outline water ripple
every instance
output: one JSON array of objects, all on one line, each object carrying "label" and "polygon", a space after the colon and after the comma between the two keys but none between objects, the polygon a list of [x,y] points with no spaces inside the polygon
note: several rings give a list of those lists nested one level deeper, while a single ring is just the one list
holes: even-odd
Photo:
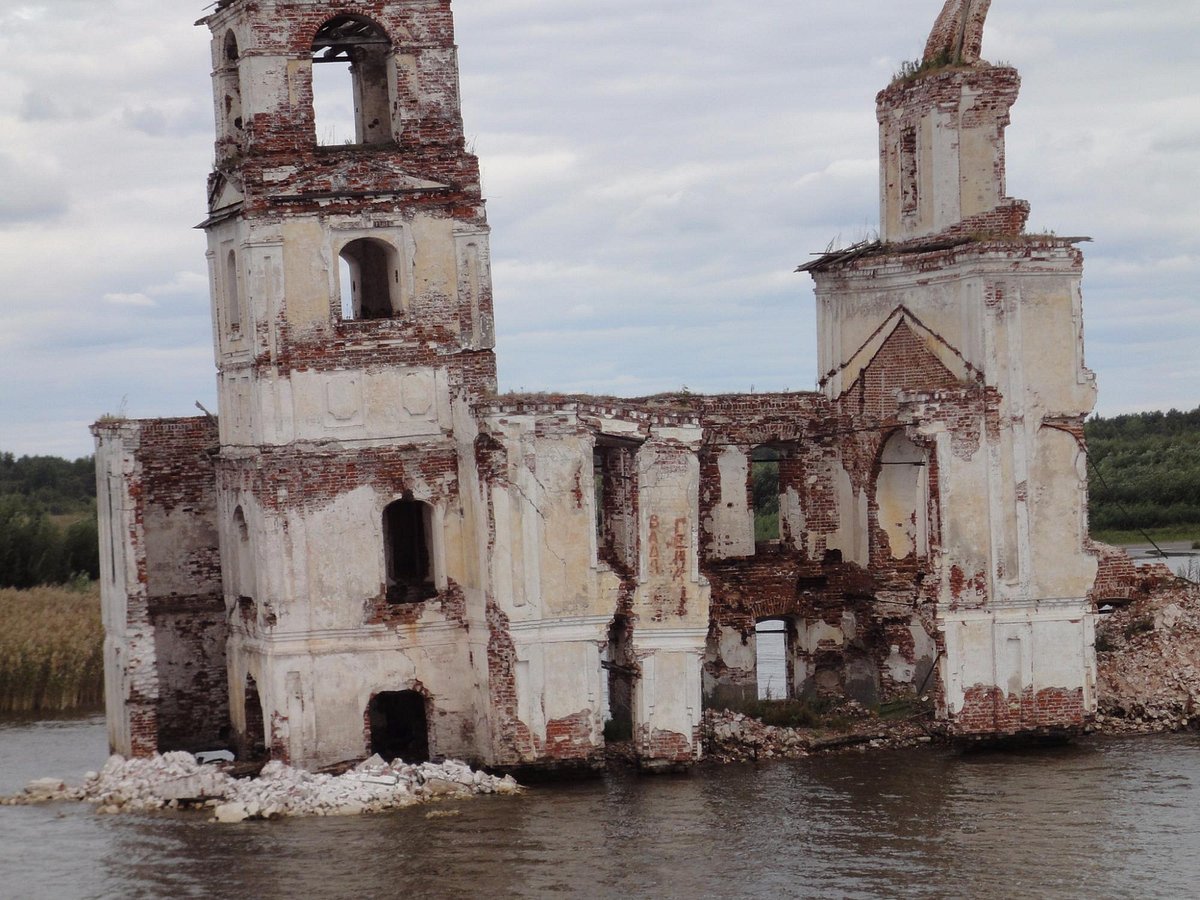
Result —
[{"label": "water ripple", "polygon": [[[213,826],[191,815],[97,816],[87,807],[0,808],[0,894],[25,898],[157,898],[424,897],[765,898],[789,897],[1004,898],[1015,896],[1137,898],[1193,896],[1200,872],[1194,845],[1200,819],[1193,788],[1200,776],[1197,738],[1182,736],[1092,740],[1068,748],[1029,753],[960,755],[934,750],[854,754],[793,762],[707,769],[685,777],[649,778],[619,775],[587,783],[540,787],[519,798],[490,798],[442,806],[456,815],[426,819],[426,807],[369,817]],[[62,755],[65,736],[104,731],[94,720],[62,727],[0,726],[1,776],[21,775],[7,760],[33,756],[46,740]],[[75,770],[98,766],[99,759],[81,759]]]}]

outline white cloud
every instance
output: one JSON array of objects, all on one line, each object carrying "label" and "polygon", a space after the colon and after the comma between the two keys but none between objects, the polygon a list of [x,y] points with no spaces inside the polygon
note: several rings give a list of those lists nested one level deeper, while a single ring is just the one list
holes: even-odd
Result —
[{"label": "white cloud", "polygon": [[[810,387],[816,376],[811,287],[793,268],[830,244],[866,237],[878,226],[875,97],[900,62],[920,53],[939,0],[804,2],[793,0],[612,0],[600,6],[548,0],[455,0],[466,130],[481,160],[491,222],[501,385],[638,394],[680,387],[712,391]],[[90,439],[80,425],[129,398],[130,415],[191,414],[195,399],[215,407],[204,237],[192,228],[203,217],[212,123],[207,33],[191,24],[199,10],[146,0],[59,0],[0,8],[0,309],[0,380],[38,382],[36,403],[11,392],[0,393],[0,449],[86,453]],[[1100,410],[1197,405],[1195,292],[1200,254],[1200,194],[1192,189],[1199,164],[1200,5],[1168,0],[1089,0],[1086,9],[1010,0],[992,7],[984,52],[1017,65],[1025,81],[1009,133],[1009,191],[1032,202],[1034,227],[1096,237],[1084,250],[1089,363],[1101,378]]]},{"label": "white cloud", "polygon": [[152,307],[157,305],[154,300],[145,294],[141,293],[109,293],[104,295],[102,299],[107,303],[120,306],[129,306]]},{"label": "white cloud", "polygon": [[0,151],[0,229],[39,224],[59,217],[67,210],[68,198],[63,175],[52,159]]}]

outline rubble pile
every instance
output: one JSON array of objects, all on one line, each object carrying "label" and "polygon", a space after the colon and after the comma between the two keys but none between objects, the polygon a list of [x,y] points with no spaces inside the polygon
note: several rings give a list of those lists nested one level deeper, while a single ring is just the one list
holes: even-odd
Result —
[{"label": "rubble pile", "polygon": [[1140,733],[1178,730],[1200,722],[1200,620],[1200,586],[1174,578],[1140,599],[1116,609],[1097,625],[1098,705],[1097,728],[1108,733]]},{"label": "rubble pile", "polygon": [[737,712],[726,710],[708,710],[705,714],[706,754],[714,762],[741,762],[771,759],[795,759],[813,754],[854,748],[869,749],[905,747],[932,742],[932,738],[919,722],[919,718],[882,719],[849,700],[830,719],[838,719],[838,727],[788,727],[768,725],[759,719]]},{"label": "rubble pile", "polygon": [[276,761],[268,762],[257,778],[237,779],[215,766],[200,765],[190,753],[172,752],[142,760],[111,756],[100,772],[87,773],[83,785],[71,789],[59,779],[40,779],[28,785],[23,795],[3,801],[10,804],[70,800],[94,803],[99,813],[134,812],[201,806],[210,809],[217,821],[228,822],[296,816],[344,816],[395,809],[433,800],[461,798],[482,794],[513,794],[521,790],[510,775],[500,779],[456,761],[411,765],[399,760],[389,763],[376,755],[342,775],[313,774]]}]

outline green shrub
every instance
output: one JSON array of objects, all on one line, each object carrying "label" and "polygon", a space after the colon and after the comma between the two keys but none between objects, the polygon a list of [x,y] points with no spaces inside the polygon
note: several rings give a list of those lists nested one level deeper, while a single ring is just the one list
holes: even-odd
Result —
[{"label": "green shrub", "polygon": [[768,699],[754,700],[741,704],[737,708],[729,707],[733,711],[761,720],[764,724],[777,727],[794,728],[812,727],[831,724],[827,715],[831,706],[831,702],[822,698],[800,699]]}]

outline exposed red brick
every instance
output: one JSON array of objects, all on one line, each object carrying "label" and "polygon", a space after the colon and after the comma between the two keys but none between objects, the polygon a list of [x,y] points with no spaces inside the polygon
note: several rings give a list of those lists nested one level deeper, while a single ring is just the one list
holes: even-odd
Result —
[{"label": "exposed red brick", "polygon": [[999,687],[976,684],[965,692],[963,706],[954,720],[954,733],[964,736],[1008,736],[1043,731],[1079,730],[1085,725],[1087,718],[1085,711],[1082,688],[1071,690],[1059,688],[1047,688],[1037,691],[1027,687],[1020,695],[1009,694]]}]

